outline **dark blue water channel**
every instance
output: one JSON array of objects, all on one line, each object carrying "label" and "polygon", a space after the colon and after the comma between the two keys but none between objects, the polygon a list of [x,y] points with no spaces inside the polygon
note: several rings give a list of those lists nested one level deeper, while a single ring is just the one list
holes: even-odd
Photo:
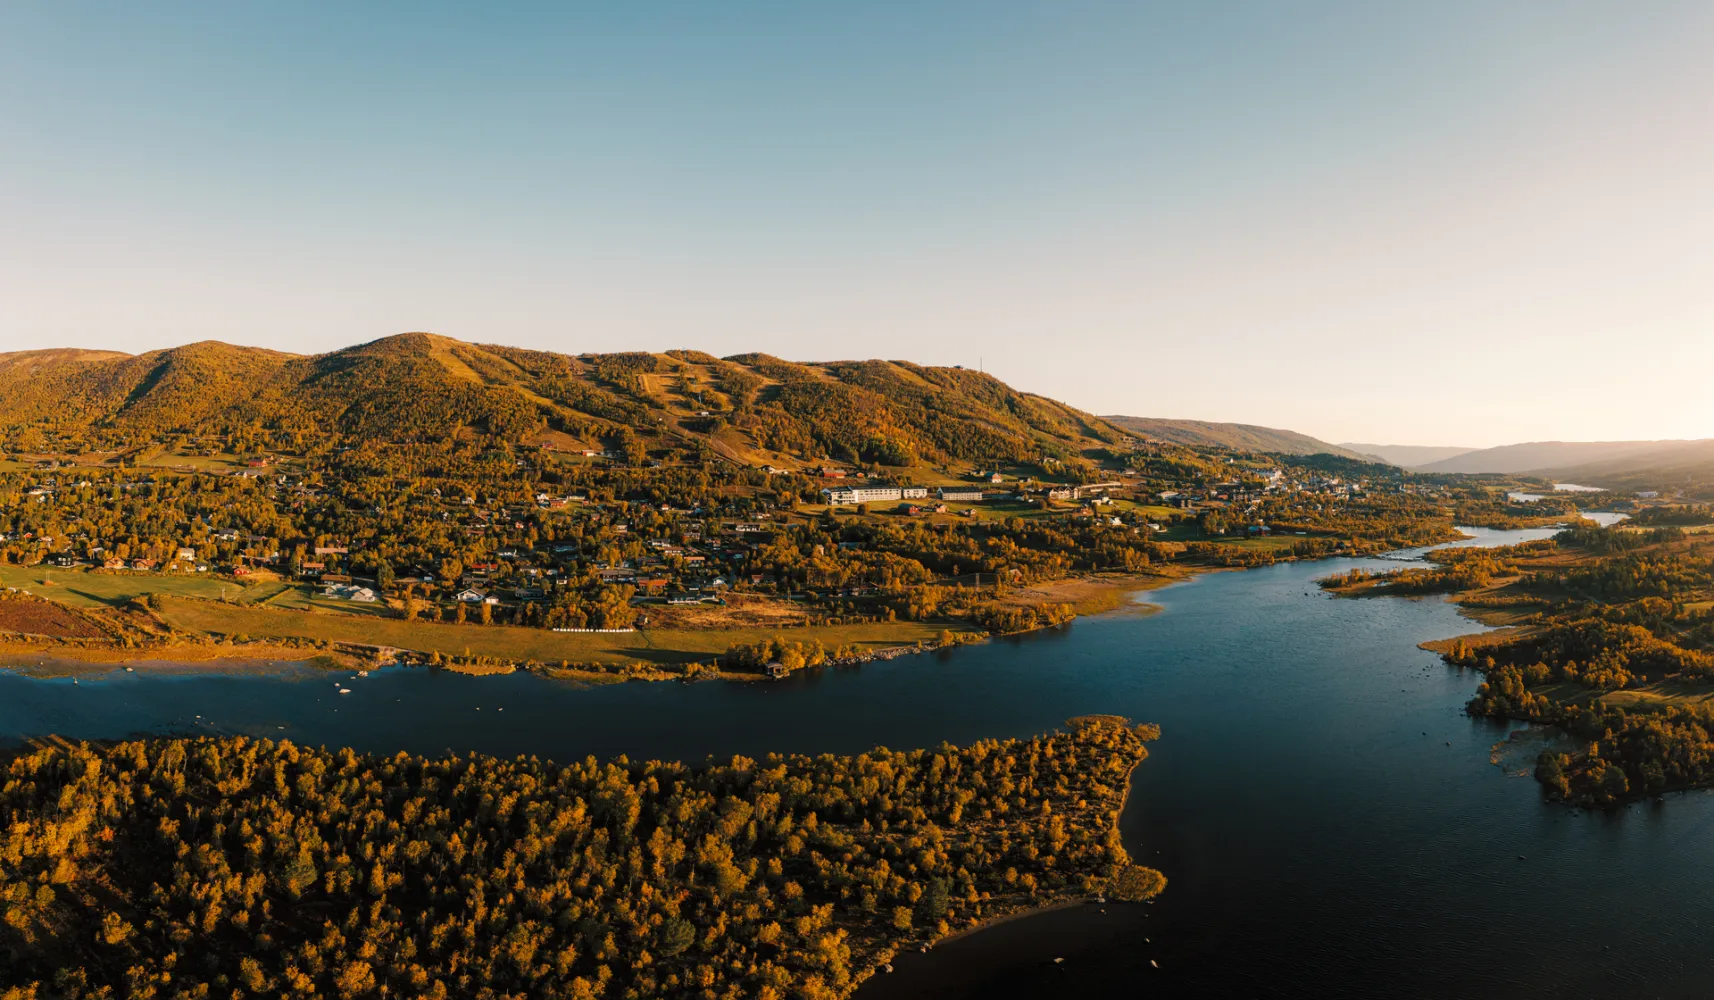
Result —
[{"label": "dark blue water channel", "polygon": [[[1490,763],[1490,748],[1511,729],[1461,714],[1479,678],[1447,667],[1416,643],[1476,630],[1441,600],[1333,600],[1314,588],[1317,576],[1383,560],[1338,560],[1213,574],[1148,595],[1160,614],[1115,613],[1022,639],[755,684],[631,684],[586,688],[523,674],[479,679],[429,670],[387,669],[361,679],[306,670],[271,677],[113,673],[71,681],[0,672],[0,741],[51,732],[82,739],[166,732],[242,733],[369,750],[675,758],[908,747],[1041,732],[1078,713],[1117,713],[1163,725],[1163,737],[1139,772],[1122,830],[1135,857],[1168,873],[1170,888],[1154,905],[1077,908],[1015,921],[904,959],[858,994],[867,998],[1082,996],[1548,997],[1714,995],[1709,945],[1714,895],[1714,796],[1694,793],[1595,815],[1542,802],[1534,783]],[[1484,545],[1547,534],[1480,532]]]}]

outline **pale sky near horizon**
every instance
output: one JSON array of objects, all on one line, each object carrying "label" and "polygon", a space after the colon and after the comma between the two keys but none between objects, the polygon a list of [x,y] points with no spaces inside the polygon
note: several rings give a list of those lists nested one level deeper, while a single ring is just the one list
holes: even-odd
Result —
[{"label": "pale sky near horizon", "polygon": [[412,329],[559,351],[695,348],[725,355],[755,349],[802,361],[877,356],[972,366],[1094,412],[1227,420],[1288,427],[1334,441],[1488,446],[1521,440],[1714,437],[1714,5],[1706,2],[1166,3],[1009,2],[824,4],[735,2],[642,4],[14,3],[0,7],[0,351],[63,345],[141,351],[209,338],[309,354]]}]

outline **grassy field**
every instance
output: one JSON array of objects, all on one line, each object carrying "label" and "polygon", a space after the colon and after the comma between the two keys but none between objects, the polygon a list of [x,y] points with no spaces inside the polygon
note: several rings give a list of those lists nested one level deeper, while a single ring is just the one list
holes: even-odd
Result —
[{"label": "grassy field", "polygon": [[[1632,711],[1660,710],[1671,706],[1686,706],[1714,700],[1714,685],[1674,679],[1665,679],[1637,687],[1608,692],[1600,695],[1600,701]],[[1554,695],[1572,701],[1576,693],[1555,691]]]},{"label": "grassy field", "polygon": [[259,600],[243,602],[254,606],[288,610],[311,611],[371,618],[385,615],[387,610],[382,603],[363,603],[328,597],[314,585],[304,584],[290,584]]},{"label": "grassy field", "polygon": [[118,606],[137,596],[151,593],[215,600],[229,600],[236,605],[317,611],[369,618],[385,613],[381,604],[367,604],[327,598],[313,585],[274,580],[244,584],[203,575],[181,574],[164,575],[126,572],[113,573],[33,567],[0,566],[0,586],[16,587],[76,607]]},{"label": "grassy field", "polygon": [[1016,606],[1025,606],[1040,603],[1069,603],[1078,616],[1092,615],[1128,608],[1146,609],[1148,605],[1138,604],[1133,599],[1133,595],[1191,578],[1196,573],[1183,567],[1167,566],[1161,573],[1153,575],[1127,575],[1115,574],[1067,578],[1013,590],[1001,599],[1001,603]]},{"label": "grassy field", "polygon": [[245,588],[242,594],[233,599],[239,603],[250,605],[272,604],[286,594],[297,589],[295,585],[287,581],[276,580],[252,584]]},{"label": "grassy field", "polygon": [[174,627],[222,635],[244,635],[254,638],[299,638],[386,646],[449,655],[483,655],[517,661],[592,663],[645,662],[655,664],[675,664],[713,660],[735,642],[751,643],[780,634],[792,641],[819,640],[830,649],[846,644],[872,650],[938,638],[942,625],[907,622],[811,627],[786,629],[746,628],[713,631],[647,630],[629,633],[563,633],[524,627],[438,624],[344,614],[330,614],[208,602],[169,599],[159,614]]},{"label": "grassy field", "polygon": [[40,565],[27,567],[0,564],[0,586],[17,588],[76,607],[107,607],[120,605],[139,595],[153,593],[220,600],[223,596],[238,599],[247,589],[232,582],[195,574],[162,575],[122,572],[114,573],[59,569]]},{"label": "grassy field", "polygon": [[135,464],[139,467],[160,468],[225,474],[245,469],[244,461],[238,455],[224,454],[213,456],[161,452],[136,459]]},{"label": "grassy field", "polygon": [[1221,543],[1242,549],[1273,550],[1289,550],[1298,539],[1296,535],[1281,535],[1263,536],[1234,536],[1230,538],[1218,539]]},{"label": "grassy field", "polygon": [[1164,523],[1183,512],[1179,509],[1158,504],[1142,503],[1130,500],[1119,499],[1114,502],[1115,508],[1121,511],[1133,511],[1154,521]]}]

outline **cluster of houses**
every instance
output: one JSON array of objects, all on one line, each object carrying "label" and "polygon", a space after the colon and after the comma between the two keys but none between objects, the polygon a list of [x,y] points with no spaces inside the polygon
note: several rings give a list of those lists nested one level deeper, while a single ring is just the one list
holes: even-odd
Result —
[{"label": "cluster of houses", "polygon": [[[751,570],[751,553],[770,544],[777,527],[764,500],[745,497],[708,512],[699,508],[675,511],[666,503],[625,505],[628,515],[578,493],[541,491],[504,501],[435,490],[418,496],[430,505],[411,515],[444,523],[448,534],[470,540],[470,549],[491,554],[463,567],[456,579],[439,580],[434,566],[399,566],[398,584],[418,586],[423,594],[472,605],[545,600],[593,575],[602,582],[636,587],[637,600],[681,603],[716,599],[730,584],[762,585],[773,581]],[[1222,507],[1249,514],[1264,498],[1296,493],[1345,498],[1362,494],[1370,484],[1300,469],[1246,468],[1227,471],[1228,481],[1212,482],[1203,477],[1150,476],[1133,468],[1111,481],[1075,485],[1006,480],[1001,472],[984,470],[971,482],[931,488],[883,483],[829,466],[818,471],[831,482],[819,494],[831,506],[897,503],[902,514],[946,514],[949,504],[977,504],[1001,498],[1081,504],[1075,515],[1142,527],[1137,515],[1115,516],[1113,494],[1151,505],[1184,508],[1186,520],[1202,507]],[[327,599],[366,604],[385,598],[377,587],[351,577],[353,561],[362,566],[361,543],[324,543],[285,559],[270,538],[226,527],[216,530],[206,520],[169,559],[123,558],[85,548],[86,561],[112,570],[245,573],[262,566],[318,584]],[[599,555],[589,542],[535,541],[538,528],[551,521],[546,514],[576,505],[578,522],[593,521],[603,540]],[[293,474],[267,475],[272,500],[283,509],[313,510],[331,488]],[[671,515],[671,537],[638,537],[626,521],[641,509]],[[26,495],[37,502],[54,502],[58,484],[51,480],[30,487]],[[78,564],[64,543],[54,545],[52,559]],[[143,476],[116,485],[127,490],[153,481]],[[1256,523],[1242,529],[1255,535],[1268,528]]]}]

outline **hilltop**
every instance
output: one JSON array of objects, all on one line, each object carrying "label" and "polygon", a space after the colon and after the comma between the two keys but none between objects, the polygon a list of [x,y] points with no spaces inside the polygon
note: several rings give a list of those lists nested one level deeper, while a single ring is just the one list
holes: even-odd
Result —
[{"label": "hilltop", "polygon": [[1106,421],[1050,399],[1018,391],[978,371],[881,360],[797,363],[758,353],[721,358],[695,351],[564,354],[466,342],[427,333],[407,333],[324,354],[304,356],[208,341],[136,355],[76,350],[34,351],[0,355],[0,438],[16,452],[123,451],[165,439],[216,440],[235,450],[303,450],[366,442],[412,443],[474,438],[565,451],[670,447],[700,451],[743,464],[832,461],[909,467],[918,465],[1083,463],[1087,455],[1122,444],[1128,435]]},{"label": "hilltop", "polygon": [[1361,453],[1293,431],[1246,424],[1110,415],[1102,418],[1113,425],[1152,439],[1194,448],[1222,447],[1235,450],[1295,455],[1327,454],[1372,462],[1376,456]]}]

